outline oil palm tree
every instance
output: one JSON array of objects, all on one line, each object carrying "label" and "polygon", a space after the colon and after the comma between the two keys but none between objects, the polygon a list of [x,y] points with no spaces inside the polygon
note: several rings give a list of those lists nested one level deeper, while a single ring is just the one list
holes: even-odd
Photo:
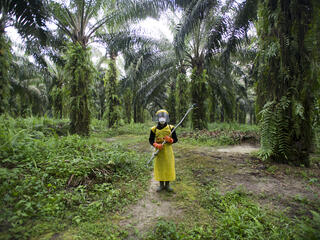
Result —
[{"label": "oil palm tree", "polygon": [[35,115],[43,115],[48,109],[48,91],[43,76],[43,72],[39,71],[38,67],[29,61],[27,57],[13,56],[13,62],[11,63],[10,74],[10,85],[11,89],[10,100],[10,108],[12,113],[17,116],[21,116],[25,117],[32,114]]},{"label": "oil palm tree", "polygon": [[51,104],[53,112],[53,116],[57,118],[62,118],[63,116],[63,109],[67,104],[64,98],[64,94],[65,86],[67,82],[65,70],[61,65],[52,62],[45,59],[46,63],[46,68],[48,76],[50,79],[50,84],[51,82],[49,89],[50,90]]},{"label": "oil palm tree", "polygon": [[143,121],[143,109],[148,107],[150,112],[153,112],[157,108],[164,108],[167,100],[167,94],[169,87],[165,84],[169,82],[171,76],[176,70],[176,62],[177,60],[175,56],[174,51],[170,43],[165,40],[162,41],[150,39],[140,43],[134,48],[124,51],[125,63],[126,77],[122,79],[122,88],[130,87],[133,91],[133,101],[134,121],[139,122]]},{"label": "oil palm tree", "polygon": [[9,92],[9,88],[8,71],[11,59],[10,45],[8,40],[5,35],[5,31],[7,27],[11,26],[15,26],[23,37],[27,37],[33,35],[42,35],[44,38],[45,16],[46,16],[43,1],[33,0],[21,0],[17,1],[13,0],[2,0],[0,3],[0,71],[0,114],[5,112],[8,107]]},{"label": "oil palm tree", "polygon": [[[175,44],[177,52],[179,56],[187,57],[190,66],[193,70],[192,89],[192,101],[198,105],[198,108],[193,111],[193,127],[201,129],[206,127],[206,121],[205,107],[204,103],[206,99],[198,90],[207,91],[209,86],[210,95],[216,100],[220,98],[225,109],[232,116],[231,109],[232,101],[225,101],[227,95],[232,96],[232,87],[230,74],[231,70],[230,55],[234,52],[245,37],[251,21],[256,18],[256,9],[257,1],[253,0],[249,0],[239,5],[234,1],[226,1],[225,5],[220,5],[218,1],[194,0],[187,3],[182,2],[180,3],[184,10],[184,18],[179,26],[178,31],[175,37]],[[189,48],[185,48],[186,42],[190,42],[194,45]],[[235,13],[229,9],[236,9]],[[223,87],[229,85],[229,89]],[[219,71],[215,71],[218,67]],[[218,58],[218,61],[213,60]]]},{"label": "oil palm tree", "polygon": [[191,1],[189,5],[185,7],[185,14],[175,36],[175,45],[176,51],[179,57],[184,59],[188,67],[192,70],[191,81],[191,101],[197,105],[197,107],[192,113],[192,123],[194,129],[202,129],[207,127],[206,104],[208,89],[208,66],[206,66],[210,57],[221,49],[222,37],[226,30],[227,26],[226,19],[215,14],[222,11],[217,1]]},{"label": "oil palm tree", "polygon": [[[90,58],[89,42],[93,40],[97,31],[104,25],[113,26],[117,24],[123,23],[128,20],[143,18],[149,15],[157,15],[159,8],[166,7],[166,4],[155,1],[133,1],[125,0],[116,2],[112,1],[92,0],[88,1],[82,0],[73,0],[69,6],[59,4],[55,2],[51,4],[51,10],[55,24],[66,33],[72,41],[68,48],[69,49],[67,54],[68,62],[66,66],[71,78],[71,105],[72,107],[70,117],[71,119],[70,132],[85,135],[89,134],[90,113],[88,107],[89,89],[92,79],[93,68]],[[98,14],[100,10],[104,10],[103,16]]]},{"label": "oil palm tree", "polygon": [[257,95],[258,95],[257,102],[260,111],[260,123],[262,127],[261,139],[262,149],[261,154],[263,158],[268,158],[280,162],[309,165],[310,163],[309,159],[313,138],[312,123],[315,98],[318,90],[319,82],[319,60],[320,18],[319,14],[320,8],[320,2],[315,0],[307,1],[300,1],[282,0],[270,1],[268,0],[261,2],[259,12],[259,20],[257,24],[258,42],[259,51],[257,61],[258,76]]}]

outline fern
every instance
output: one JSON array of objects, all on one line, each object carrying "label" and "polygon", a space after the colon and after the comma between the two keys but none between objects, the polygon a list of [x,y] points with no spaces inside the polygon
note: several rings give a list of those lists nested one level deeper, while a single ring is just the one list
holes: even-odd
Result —
[{"label": "fern", "polygon": [[287,97],[283,96],[280,101],[276,106],[276,131],[275,140],[274,144],[278,144],[273,148],[277,149],[276,155],[279,155],[280,158],[284,157],[287,161],[290,149],[289,142],[290,142],[289,133],[289,120],[287,112],[290,102]]},{"label": "fern", "polygon": [[281,161],[282,158],[287,160],[290,152],[290,139],[289,126],[290,124],[287,112],[289,108],[290,104],[290,100],[286,97],[282,97],[279,102],[274,101],[270,101],[266,103],[262,109],[259,114],[261,117],[260,123],[261,133],[261,149],[259,153],[260,157],[264,160],[271,159]]},{"label": "fern", "polygon": [[261,118],[260,122],[261,136],[261,149],[259,153],[260,157],[264,160],[269,159],[272,154],[273,150],[273,144],[275,140],[274,137],[276,133],[276,116],[274,112],[275,101],[268,101],[264,106],[262,110],[258,114]]}]

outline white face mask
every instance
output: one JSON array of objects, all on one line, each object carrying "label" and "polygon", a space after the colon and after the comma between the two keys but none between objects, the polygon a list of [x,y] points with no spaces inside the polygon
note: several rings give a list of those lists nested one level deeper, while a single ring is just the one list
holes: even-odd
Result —
[{"label": "white face mask", "polygon": [[162,117],[160,117],[159,120],[160,124],[164,124],[166,122],[166,118]]}]

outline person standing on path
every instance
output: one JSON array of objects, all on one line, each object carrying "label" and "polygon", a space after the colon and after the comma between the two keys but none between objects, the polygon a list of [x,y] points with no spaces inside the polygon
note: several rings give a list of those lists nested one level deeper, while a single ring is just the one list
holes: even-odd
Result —
[{"label": "person standing on path", "polygon": [[[150,132],[149,141],[152,146],[155,147],[155,150],[159,149],[159,153],[155,156],[154,171],[154,176],[155,180],[160,182],[160,185],[156,192],[159,192],[163,190],[167,190],[168,192],[172,192],[173,190],[170,186],[170,181],[174,181],[176,179],[174,154],[173,153],[172,144],[178,142],[177,136],[175,131],[173,132],[171,138],[170,136],[172,129],[173,131],[174,126],[168,125],[169,121],[169,115],[167,111],[163,109],[156,112],[156,119],[157,125],[152,127]],[[162,146],[163,141],[167,142]]]}]

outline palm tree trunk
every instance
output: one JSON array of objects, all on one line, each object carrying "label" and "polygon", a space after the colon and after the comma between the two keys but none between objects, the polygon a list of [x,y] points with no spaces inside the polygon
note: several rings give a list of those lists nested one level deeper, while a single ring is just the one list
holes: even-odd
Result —
[{"label": "palm tree trunk", "polygon": [[[177,77],[177,115],[178,119],[182,119],[184,115],[188,109],[189,98],[188,93],[188,83],[186,79],[186,72],[184,68],[182,67],[181,66],[180,72]],[[187,122],[188,121],[183,121],[181,124],[182,127],[185,127]]]},{"label": "palm tree trunk", "polygon": [[171,82],[170,86],[170,90],[166,108],[170,115],[170,123],[175,124],[176,122],[176,88],[176,81],[175,79]]},{"label": "palm tree trunk", "polygon": [[191,86],[192,104],[196,104],[196,108],[192,111],[192,121],[193,129],[197,129],[199,130],[206,129],[207,127],[207,118],[206,114],[205,101],[207,97],[207,86],[206,88],[207,76],[206,72],[203,68],[203,63],[200,61],[196,62],[198,63],[194,62],[194,66],[193,71],[191,77]]},{"label": "palm tree trunk", "polygon": [[[259,107],[264,109],[264,118],[261,119],[262,126],[266,127],[274,125],[274,129],[273,133],[263,134],[261,138],[262,147],[265,151],[269,151],[270,158],[279,162],[291,162],[298,165],[302,164],[309,165],[309,153],[311,149],[313,136],[311,122],[312,122],[313,104],[316,92],[317,74],[313,74],[317,69],[313,68],[314,64],[319,58],[319,35],[320,19],[319,14],[320,8],[320,4],[318,0],[307,1],[299,0],[295,1],[291,0],[269,0],[261,4],[262,9],[258,24],[260,27],[258,31],[260,39],[260,48],[266,53],[273,49],[276,54],[267,56],[262,54],[261,62],[263,57],[267,60],[261,68],[257,90]],[[270,14],[275,14],[279,16],[270,18]]]},{"label": "palm tree trunk", "polygon": [[9,75],[8,77],[9,62],[11,58],[10,47],[8,41],[5,39],[4,34],[4,30],[0,29],[0,114],[2,114],[8,111],[9,103],[8,103],[10,91],[9,93]]},{"label": "palm tree trunk", "polygon": [[113,127],[114,126],[119,122],[120,118],[120,109],[119,111],[120,106],[120,102],[119,98],[117,94],[118,89],[117,88],[117,77],[116,58],[116,54],[112,54],[111,57],[109,64],[109,68],[107,74],[106,73],[107,81],[106,79],[107,85],[108,106],[108,121],[109,127]]},{"label": "palm tree trunk", "polygon": [[71,92],[70,97],[71,97],[70,128],[70,132],[73,134],[85,135],[89,135],[90,113],[88,105],[89,97],[89,87],[92,80],[92,64],[90,58],[90,54],[89,50],[83,47],[78,43],[69,45],[68,51],[67,55],[68,59],[66,67],[71,78],[71,84],[70,88]]}]

